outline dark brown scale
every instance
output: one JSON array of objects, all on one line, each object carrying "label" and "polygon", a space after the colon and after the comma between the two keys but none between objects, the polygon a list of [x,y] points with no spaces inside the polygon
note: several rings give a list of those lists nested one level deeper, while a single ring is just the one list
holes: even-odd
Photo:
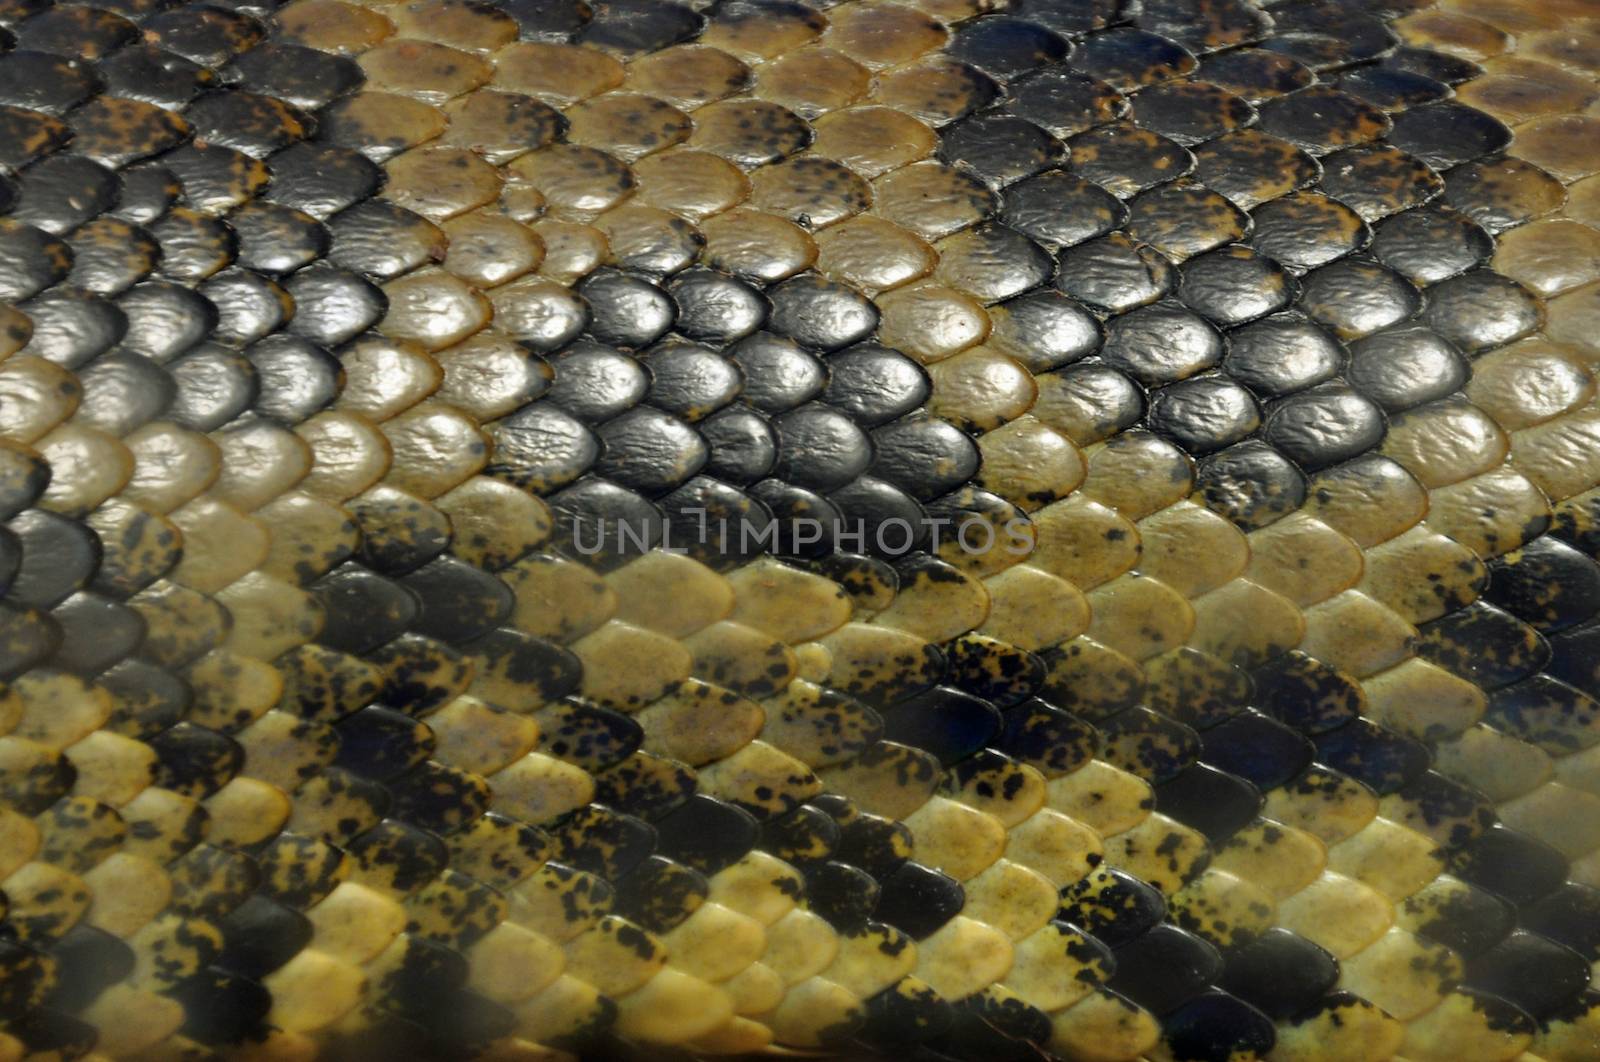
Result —
[{"label": "dark brown scale", "polygon": [[1251,240],[1253,246],[1290,269],[1304,270],[1327,264],[1364,247],[1370,239],[1370,232],[1360,216],[1348,207],[1326,196],[1314,192],[1283,197],[1253,210],[1254,231]]},{"label": "dark brown scale", "polygon": [[235,149],[255,158],[263,158],[305,137],[310,130],[305,120],[290,106],[272,97],[235,90],[224,93],[208,94],[191,103],[184,113],[197,138],[207,143]]},{"label": "dark brown scale", "polygon": [[1437,196],[1444,188],[1444,181],[1423,162],[1392,147],[1356,147],[1323,157],[1323,174],[1320,184],[1322,191],[1356,210],[1369,223],[1398,212],[1412,209]]},{"label": "dark brown scale", "polygon": [[1194,157],[1189,151],[1167,138],[1128,123],[1114,123],[1074,138],[1071,146],[1076,172],[1121,198],[1127,198],[1139,192],[1184,176],[1195,166]]},{"label": "dark brown scale", "polygon": [[1130,29],[1114,29],[1091,37],[1079,47],[1068,62],[1072,69],[1106,81],[1120,91],[1131,91],[1192,72],[1198,64],[1196,59],[1183,47],[1159,35]]},{"label": "dark brown scale", "polygon": [[233,61],[228,70],[238,81],[239,88],[306,110],[318,109],[359,88],[364,76],[352,60],[295,45],[269,43],[248,50]]},{"label": "dark brown scale", "polygon": [[73,151],[117,167],[158,154],[181,143],[190,133],[189,125],[182,118],[154,105],[135,100],[100,97],[75,113]]},{"label": "dark brown scale", "polygon": [[17,26],[17,40],[23,47],[91,61],[102,58],[136,38],[139,30],[131,21],[111,12],[91,7],[61,6],[42,11]]},{"label": "dark brown scale", "polygon": [[1468,164],[1452,170],[1446,180],[1445,199],[1454,207],[1470,216],[1492,234],[1496,234],[1553,210],[1564,200],[1565,194],[1558,181],[1537,167],[1512,157]]},{"label": "dark brown scale", "polygon": [[71,246],[73,267],[69,282],[101,295],[119,294],[147,276],[155,269],[160,252],[160,245],[150,233],[130,223],[105,215],[80,227],[73,233]]},{"label": "dark brown scale", "polygon": [[73,252],[70,244],[34,226],[7,220],[0,222],[0,248],[4,249],[0,274],[0,294],[13,301],[24,300],[66,277],[73,266]]},{"label": "dark brown scale", "polygon": [[437,109],[419,101],[386,93],[362,92],[340,99],[319,113],[317,127],[318,138],[327,143],[355,148],[378,163],[405,150],[434,138],[444,131],[447,122]]},{"label": "dark brown scale", "polygon": [[1012,86],[1012,92],[1001,105],[1004,110],[1029,120],[1059,137],[1068,137],[1119,117],[1127,110],[1127,101],[1110,85],[1094,78],[1053,68]]},{"label": "dark brown scale", "polygon": [[1269,18],[1242,0],[1167,0],[1147,8],[1138,21],[1141,27],[1167,37],[1201,55],[1260,40],[1273,25]]},{"label": "dark brown scale", "polygon": [[447,241],[439,229],[418,215],[380,199],[360,204],[331,218],[328,227],[332,240],[329,257],[332,262],[380,279],[387,279],[443,257]]},{"label": "dark brown scale", "polygon": [[312,143],[300,143],[273,155],[268,164],[270,183],[265,190],[264,198],[323,220],[371,196],[382,184],[382,171],[359,153],[347,149]]},{"label": "dark brown scale", "polygon": [[330,242],[324,228],[313,218],[296,210],[268,204],[250,204],[230,214],[229,222],[238,240],[238,263],[247,268],[273,274],[291,272],[324,256]]},{"label": "dark brown scale", "polygon": [[195,6],[175,9],[154,15],[141,24],[144,39],[200,65],[213,69],[223,66],[230,58],[252,48],[264,38],[266,29],[249,15],[221,8]]},{"label": "dark brown scale", "polygon": [[0,101],[7,105],[35,110],[57,116],[63,115],[74,107],[92,98],[101,87],[95,67],[90,63],[42,51],[20,50],[11,52],[0,59]]},{"label": "dark brown scale", "polygon": [[1164,135],[1182,144],[1191,145],[1206,141],[1249,124],[1254,117],[1254,109],[1244,100],[1217,86],[1195,81],[1179,81],[1149,89],[1136,95],[1132,116],[1136,124]]},{"label": "dark brown scale", "polygon": [[139,100],[174,110],[180,109],[218,81],[214,70],[182,56],[147,43],[123,48],[99,65],[99,72],[105,80],[108,93],[118,97]]},{"label": "dark brown scale", "polygon": [[1260,124],[1264,131],[1291,141],[1316,155],[1379,139],[1390,129],[1389,118],[1376,108],[1355,97],[1324,86],[1313,86],[1267,102],[1260,106]]},{"label": "dark brown scale", "polygon": [[1225,198],[1201,186],[1175,183],[1146,192],[1130,202],[1126,228],[1131,235],[1156,249],[1177,263],[1241,238],[1246,234],[1248,218]]},{"label": "dark brown scale", "polygon": [[191,209],[214,214],[219,214],[250,201],[268,184],[268,171],[260,161],[222,145],[191,143],[161,157],[161,164],[176,177],[182,187],[184,205]]},{"label": "dark brown scale", "polygon": [[113,206],[119,197],[119,178],[109,167],[89,159],[60,155],[34,164],[23,174],[20,189],[22,201],[11,213],[12,220],[34,225],[56,235],[63,235]]},{"label": "dark brown scale", "polygon": [[6,105],[0,107],[0,136],[6,146],[0,152],[0,162],[14,169],[18,169],[62,147],[70,137],[70,130],[64,123],[41,112]]}]

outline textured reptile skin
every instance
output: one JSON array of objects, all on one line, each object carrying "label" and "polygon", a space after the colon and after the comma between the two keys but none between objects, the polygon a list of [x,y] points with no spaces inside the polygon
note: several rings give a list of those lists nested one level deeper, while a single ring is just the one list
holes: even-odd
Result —
[{"label": "textured reptile skin", "polygon": [[260,1],[0,1],[0,1059],[685,1059],[787,1048],[825,1057],[923,1060],[1583,1062],[1600,1056],[1600,591],[1600,3],[1595,0],[871,0]]}]

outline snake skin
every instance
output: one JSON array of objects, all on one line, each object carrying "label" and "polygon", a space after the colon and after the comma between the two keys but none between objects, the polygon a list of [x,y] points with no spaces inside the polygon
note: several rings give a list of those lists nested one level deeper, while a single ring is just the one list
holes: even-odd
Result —
[{"label": "snake skin", "polygon": [[904,1060],[1586,1062],[1600,1047],[1600,449],[1600,0],[329,0],[0,2],[0,1060],[690,1059],[762,1053]]}]

